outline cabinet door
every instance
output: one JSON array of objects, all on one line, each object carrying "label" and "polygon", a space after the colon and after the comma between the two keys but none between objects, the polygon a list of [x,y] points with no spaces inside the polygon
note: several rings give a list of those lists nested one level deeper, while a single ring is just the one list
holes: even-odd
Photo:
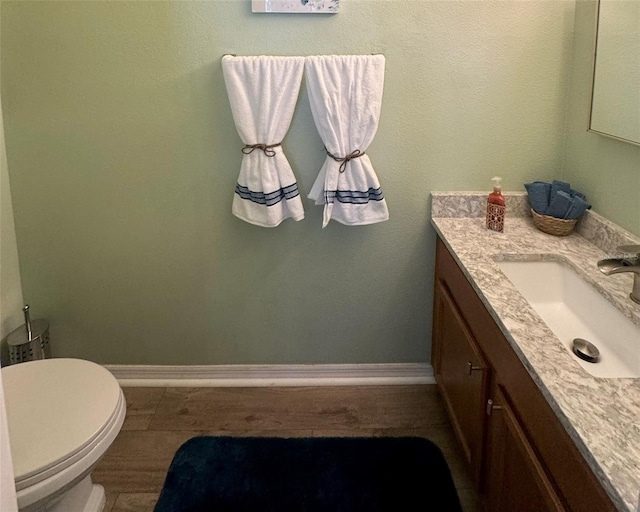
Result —
[{"label": "cabinet door", "polygon": [[434,312],[433,361],[436,380],[446,405],[455,431],[461,443],[473,476],[477,484],[481,482],[481,476],[485,424],[484,405],[486,400],[488,369],[475,341],[445,285],[436,279]]},{"label": "cabinet door", "polygon": [[489,418],[487,437],[486,475],[484,487],[487,511],[534,512],[557,512],[566,510],[543,466],[540,462],[525,433],[500,389],[496,386],[491,394],[492,398],[487,401],[486,412]]}]

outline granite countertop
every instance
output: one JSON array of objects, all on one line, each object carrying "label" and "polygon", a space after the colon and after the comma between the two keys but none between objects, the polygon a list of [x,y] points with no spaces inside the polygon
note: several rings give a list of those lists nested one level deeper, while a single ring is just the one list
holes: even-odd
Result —
[{"label": "granite countertop", "polygon": [[549,259],[560,260],[569,266],[636,324],[640,326],[640,306],[628,299],[634,277],[630,274],[606,276],[597,270],[597,261],[614,254],[618,245],[640,244],[639,239],[591,211],[582,216],[571,236],[559,237],[540,232],[534,227],[525,193],[505,193],[507,208],[504,233],[489,232],[485,227],[486,193],[470,192],[433,192],[432,197],[432,224],[516,352],[534,380],[619,510],[627,512],[640,512],[640,378],[596,378],[584,370],[497,266],[496,261],[503,259],[532,260]]}]

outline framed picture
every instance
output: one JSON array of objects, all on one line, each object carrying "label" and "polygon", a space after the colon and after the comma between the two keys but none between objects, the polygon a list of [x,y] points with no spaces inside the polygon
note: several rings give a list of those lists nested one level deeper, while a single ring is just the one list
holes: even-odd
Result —
[{"label": "framed picture", "polygon": [[318,13],[322,14],[333,13],[337,13],[339,9],[339,4],[340,0],[252,0],[252,12],[257,13]]}]

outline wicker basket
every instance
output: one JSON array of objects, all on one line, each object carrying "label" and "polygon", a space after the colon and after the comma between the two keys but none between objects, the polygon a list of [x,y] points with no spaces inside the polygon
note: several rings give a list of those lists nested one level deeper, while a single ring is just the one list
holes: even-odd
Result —
[{"label": "wicker basket", "polygon": [[534,224],[537,229],[546,233],[557,236],[566,236],[572,233],[578,219],[561,219],[536,213],[532,208],[531,210]]}]

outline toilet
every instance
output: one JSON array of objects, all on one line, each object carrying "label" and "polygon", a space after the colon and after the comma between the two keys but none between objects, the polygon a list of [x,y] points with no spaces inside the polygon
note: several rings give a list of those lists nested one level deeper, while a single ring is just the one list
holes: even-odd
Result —
[{"label": "toilet", "polygon": [[93,362],[77,359],[54,358],[31,361],[2,368],[8,425],[19,511],[26,512],[101,512],[105,504],[104,488],[91,482],[91,472],[112,443],[120,430],[126,414],[126,401],[118,382],[108,370]]}]

